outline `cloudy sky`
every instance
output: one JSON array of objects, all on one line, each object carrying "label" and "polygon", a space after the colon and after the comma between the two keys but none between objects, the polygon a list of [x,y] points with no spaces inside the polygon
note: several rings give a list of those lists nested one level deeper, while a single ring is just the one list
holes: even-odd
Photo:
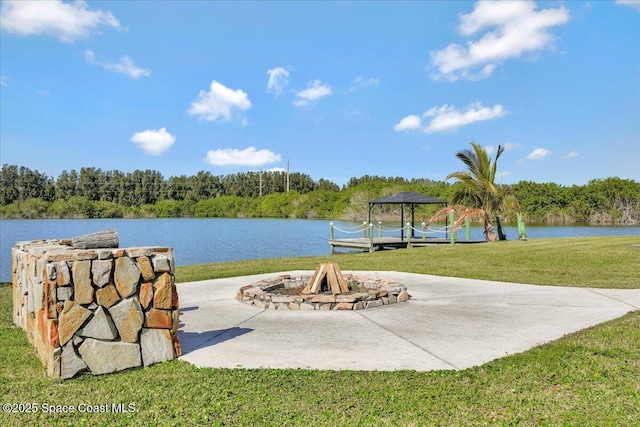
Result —
[{"label": "cloudy sky", "polygon": [[58,1],[5,1],[1,2],[0,66],[0,163],[16,164],[56,176],[62,171],[91,166],[105,170],[158,170],[166,177],[207,170],[217,175],[246,171],[282,169],[290,162],[291,170],[343,184],[351,177],[374,175],[443,180],[446,175],[463,167],[454,154],[474,141],[494,150],[500,144],[508,147],[499,166],[503,183],[525,180],[573,185],[611,176],[640,180],[640,1],[382,2],[356,2]]}]

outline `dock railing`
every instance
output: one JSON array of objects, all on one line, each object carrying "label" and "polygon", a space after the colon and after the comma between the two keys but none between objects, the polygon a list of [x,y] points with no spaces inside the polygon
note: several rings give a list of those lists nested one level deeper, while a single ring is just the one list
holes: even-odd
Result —
[{"label": "dock railing", "polygon": [[[330,243],[332,247],[332,254],[336,245],[334,242],[341,241],[345,244],[339,246],[364,249],[368,249],[370,253],[374,251],[374,239],[373,224],[365,221],[360,225],[349,227],[350,226],[337,227],[332,221],[330,224]],[[343,234],[349,235],[349,237],[342,237],[336,240],[336,232]],[[356,235],[360,235],[363,237],[356,237]]]},{"label": "dock railing", "polygon": [[457,230],[452,230],[452,224],[437,228],[434,228],[428,225],[423,221],[420,228],[413,227],[411,223],[407,221],[405,228],[406,232],[406,236],[410,237],[418,235],[420,236],[419,242],[414,239],[408,238],[408,247],[414,245],[428,242],[428,239],[438,238],[438,235],[444,234],[444,239],[448,238],[452,244],[455,244],[455,240],[457,240]]},{"label": "dock railing", "polygon": [[329,242],[332,247],[332,254],[337,247],[356,249],[372,252],[377,248],[394,247],[406,247],[421,246],[449,241],[453,245],[457,239],[457,230],[454,230],[451,224],[440,227],[433,227],[423,222],[419,227],[414,227],[409,221],[401,228],[384,227],[381,221],[376,224],[364,222],[360,225],[352,226],[338,226],[331,221],[330,226],[330,237]]}]

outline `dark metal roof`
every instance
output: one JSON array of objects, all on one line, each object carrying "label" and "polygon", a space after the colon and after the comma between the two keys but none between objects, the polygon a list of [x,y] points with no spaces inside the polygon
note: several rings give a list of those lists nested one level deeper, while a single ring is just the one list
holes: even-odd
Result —
[{"label": "dark metal roof", "polygon": [[402,192],[390,196],[377,199],[369,201],[369,205],[378,204],[440,204],[447,205],[448,202],[444,200],[422,195],[414,192]]}]

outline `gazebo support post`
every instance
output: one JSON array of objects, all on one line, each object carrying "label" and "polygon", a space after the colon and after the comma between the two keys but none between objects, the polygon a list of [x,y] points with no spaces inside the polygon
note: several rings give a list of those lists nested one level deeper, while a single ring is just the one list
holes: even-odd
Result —
[{"label": "gazebo support post", "polygon": [[449,216],[447,216],[449,215],[445,216],[445,238],[449,238]]},{"label": "gazebo support post", "polygon": [[401,233],[401,241],[404,241],[404,203],[401,203],[401,221],[400,225]]},{"label": "gazebo support post", "polygon": [[410,238],[413,238],[414,236],[414,232],[413,227],[415,223],[415,204],[411,204],[411,234]]}]

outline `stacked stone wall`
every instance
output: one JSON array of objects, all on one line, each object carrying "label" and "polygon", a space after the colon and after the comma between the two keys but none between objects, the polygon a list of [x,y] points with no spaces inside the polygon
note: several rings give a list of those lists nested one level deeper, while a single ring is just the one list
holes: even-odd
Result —
[{"label": "stacked stone wall", "polygon": [[304,276],[293,278],[289,275],[282,275],[272,279],[263,279],[258,282],[241,287],[236,294],[236,299],[246,304],[255,306],[262,309],[283,310],[360,310],[409,301],[410,297],[406,287],[395,280],[363,277],[348,274],[343,276],[346,282],[356,284],[361,291],[357,291],[334,295],[329,292],[308,295],[293,293],[278,293],[283,290],[302,290],[309,282],[312,276]]},{"label": "stacked stone wall", "polygon": [[29,341],[45,364],[49,376],[57,378],[71,378],[82,372],[99,375],[152,364],[180,356],[181,351],[177,335],[179,320],[179,303],[174,277],[174,256],[171,248],[151,247],[95,249],[75,249],[59,240],[40,240],[17,243],[12,250],[13,320],[15,324],[25,330]]}]

